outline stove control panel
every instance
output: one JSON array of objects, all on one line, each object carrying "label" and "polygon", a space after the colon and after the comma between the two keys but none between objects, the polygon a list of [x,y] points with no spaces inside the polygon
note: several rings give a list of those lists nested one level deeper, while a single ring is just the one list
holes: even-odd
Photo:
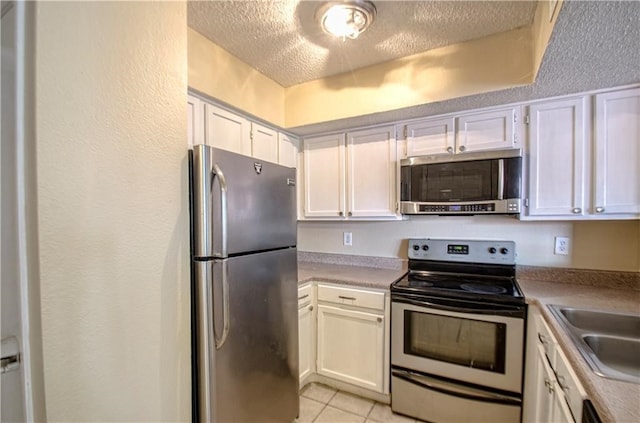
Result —
[{"label": "stove control panel", "polygon": [[408,259],[420,260],[457,261],[455,262],[476,263],[514,265],[516,256],[515,247],[515,242],[511,241],[493,240],[475,240],[445,239],[413,238],[408,240]]}]

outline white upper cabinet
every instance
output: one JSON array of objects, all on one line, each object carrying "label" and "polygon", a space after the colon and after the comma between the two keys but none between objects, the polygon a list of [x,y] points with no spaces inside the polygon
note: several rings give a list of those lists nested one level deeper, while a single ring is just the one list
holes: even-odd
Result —
[{"label": "white upper cabinet", "polygon": [[396,155],[395,126],[387,126],[376,128],[350,132],[345,135],[339,134],[308,138],[304,140],[303,154],[304,196],[303,216],[307,218],[341,219],[350,218],[366,218],[371,219],[396,217],[397,191],[396,187],[398,169]]},{"label": "white upper cabinet", "polygon": [[640,215],[640,88],[625,90],[595,95],[594,184],[594,197],[592,213],[612,217],[618,214],[629,214]]},{"label": "white upper cabinet", "polygon": [[[525,220],[618,219],[636,219],[640,217],[640,89],[631,89],[569,99],[563,99],[530,105],[527,197],[525,201],[525,210],[520,218]],[[593,99],[593,114],[590,108]]]},{"label": "white upper cabinet", "polygon": [[250,122],[242,116],[238,115],[214,105],[206,103],[205,106],[205,143],[211,146],[250,156],[252,153],[252,148],[250,135],[251,127]]},{"label": "white upper cabinet", "polygon": [[347,208],[346,213],[348,217],[396,217],[396,199],[397,167],[395,129],[394,125],[347,133],[347,191]]},{"label": "white upper cabinet", "polygon": [[204,109],[204,105],[202,101],[196,97],[188,95],[187,108],[187,146],[190,148],[196,145],[204,143],[204,128],[203,123]]},{"label": "white upper cabinet", "polygon": [[298,159],[298,140],[293,137],[283,133],[278,133],[278,163],[284,166],[296,168]]},{"label": "white upper cabinet", "polygon": [[448,118],[428,119],[406,125],[405,130],[407,146],[406,149],[406,155],[410,157],[426,155],[454,153],[455,147],[455,121],[453,117]]},{"label": "white upper cabinet", "polygon": [[406,157],[443,154],[462,154],[470,152],[498,149],[516,148],[520,146],[519,135],[522,126],[520,122],[521,106],[470,113],[436,117],[410,123],[405,126],[406,148]]},{"label": "white upper cabinet", "polygon": [[335,134],[304,139],[304,216],[314,218],[336,218],[344,216],[345,194],[345,155],[344,134]]},{"label": "white upper cabinet", "polygon": [[588,137],[587,122],[585,118],[586,97],[537,104],[530,106],[528,170],[529,171],[528,186],[529,205],[525,212],[530,216],[554,216],[558,217],[581,216],[585,213],[586,172],[585,155]]},{"label": "white upper cabinet", "polygon": [[278,163],[278,132],[265,126],[252,122],[251,125],[251,136],[250,136],[252,148],[251,149],[251,155],[256,158],[262,160],[274,163]]},{"label": "white upper cabinet", "polygon": [[457,120],[456,147],[456,152],[460,153],[494,149],[514,148],[519,144],[517,127],[516,123],[519,121],[520,107],[513,107],[495,110],[459,116]]}]

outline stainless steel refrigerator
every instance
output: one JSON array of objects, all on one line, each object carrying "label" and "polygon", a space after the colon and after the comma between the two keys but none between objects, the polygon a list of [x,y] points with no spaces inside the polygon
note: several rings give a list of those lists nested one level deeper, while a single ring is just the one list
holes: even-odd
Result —
[{"label": "stainless steel refrigerator", "polygon": [[295,169],[274,164],[203,145],[196,145],[190,155],[192,256],[192,346],[194,421],[223,423],[266,422],[291,422],[297,417],[299,408],[297,292],[296,221]]}]

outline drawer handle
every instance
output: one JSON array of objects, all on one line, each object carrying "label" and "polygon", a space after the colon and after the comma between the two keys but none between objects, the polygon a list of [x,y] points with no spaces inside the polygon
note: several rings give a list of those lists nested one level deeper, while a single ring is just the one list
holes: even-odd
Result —
[{"label": "drawer handle", "polygon": [[339,295],[338,298],[346,300],[351,300],[355,301],[357,299],[354,297],[350,297]]},{"label": "drawer handle", "polygon": [[310,294],[306,294],[297,298],[299,299],[297,300],[302,300],[310,296],[308,295]]},{"label": "drawer handle", "polygon": [[548,343],[548,339],[547,341],[546,336],[540,333],[538,333],[538,337],[540,341],[543,345],[547,345]]},{"label": "drawer handle", "polygon": [[309,310],[312,311],[313,311],[313,306],[309,306]]}]

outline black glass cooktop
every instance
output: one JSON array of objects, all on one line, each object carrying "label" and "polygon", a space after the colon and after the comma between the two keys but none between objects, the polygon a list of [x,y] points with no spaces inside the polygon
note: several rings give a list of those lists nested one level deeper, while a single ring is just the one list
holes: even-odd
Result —
[{"label": "black glass cooktop", "polygon": [[443,273],[423,271],[411,271],[404,277],[392,285],[392,291],[402,291],[417,295],[421,294],[435,296],[457,297],[475,299],[493,299],[498,301],[519,302],[524,302],[524,298],[514,277],[504,276],[492,276],[468,274]]}]

